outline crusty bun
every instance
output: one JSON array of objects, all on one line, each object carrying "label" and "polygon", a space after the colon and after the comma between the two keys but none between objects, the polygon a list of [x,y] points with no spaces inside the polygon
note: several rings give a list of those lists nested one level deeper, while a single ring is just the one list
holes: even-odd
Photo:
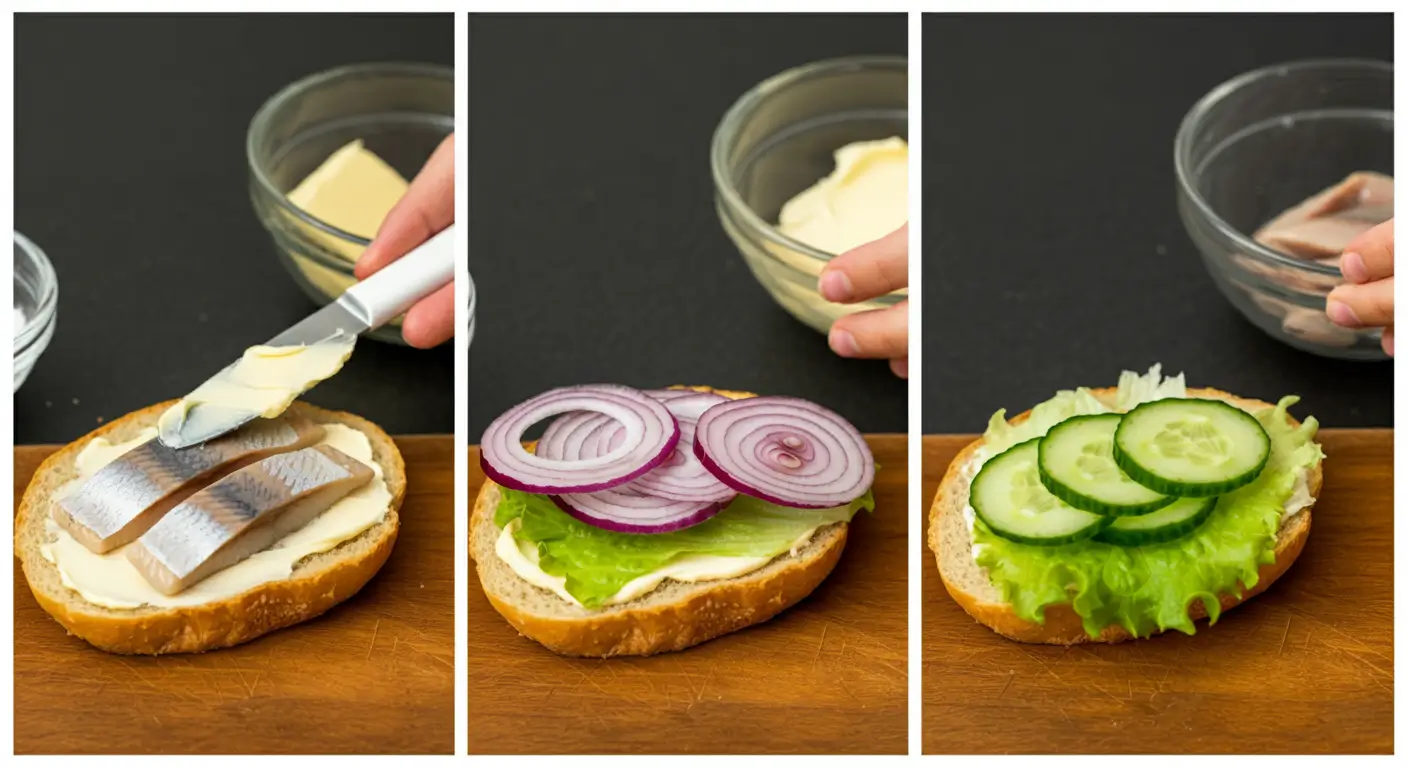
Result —
[{"label": "crusty bun", "polygon": [[[471,518],[470,548],[484,592],[495,609],[521,633],[561,655],[589,657],[647,655],[684,649],[771,618],[804,598],[826,578],[838,561],[847,539],[847,523],[835,523],[820,528],[805,547],[780,555],[760,569],[736,578],[694,583],[665,580],[658,588],[628,603],[593,609],[581,608],[550,591],[525,582],[495,553],[495,544],[502,531],[493,523],[500,496],[499,486],[487,479],[479,491]],[[752,397],[748,394],[692,386],[698,391],[714,391],[731,398]]]},{"label": "crusty bun", "polygon": [[[971,537],[962,515],[969,493],[969,481],[961,471],[971,456],[983,443],[981,438],[960,452],[949,465],[930,509],[928,543],[936,557],[941,577],[948,592],[978,622],[1009,638],[1020,642],[1065,645],[1093,642],[1119,642],[1130,638],[1129,632],[1117,625],[1106,627],[1097,639],[1086,635],[1080,618],[1069,603],[1049,606],[1045,609],[1045,623],[1040,625],[1018,618],[1010,604],[1004,602],[985,571],[974,562]],[[1275,562],[1261,567],[1257,585],[1239,597],[1230,594],[1220,595],[1220,602],[1224,611],[1265,590],[1290,567],[1302,550],[1310,529],[1312,507],[1307,507],[1294,514],[1283,517],[1275,549]],[[1189,388],[1188,397],[1218,399],[1246,408],[1271,407],[1267,403],[1235,396],[1218,390]],[[1322,468],[1317,464],[1307,479],[1311,497],[1318,497],[1323,480]],[[1093,394],[1108,405],[1113,405],[1116,388],[1092,389]],[[1206,610],[1200,600],[1189,607],[1189,615],[1194,621],[1206,618]],[[1019,423],[1028,417],[1029,411],[1011,419],[1010,423]]]},{"label": "crusty bun", "polygon": [[175,401],[168,401],[123,416],[55,452],[35,471],[16,513],[15,551],[37,602],[69,632],[106,651],[124,654],[161,654],[204,651],[232,646],[320,615],[357,592],[384,564],[395,542],[399,526],[398,512],[406,491],[405,463],[391,438],[375,424],[352,414],[325,410],[298,401],[290,409],[321,423],[343,423],[367,435],[392,497],[389,513],[382,522],[328,551],[300,559],[289,578],[259,585],[231,598],[193,606],[162,608],[113,609],[95,605],[62,584],[58,569],[40,554],[40,547],[52,538],[46,527],[56,490],[76,478],[76,456],[89,441],[100,436],[116,442],[132,439],[144,428],[154,426],[161,413]]}]

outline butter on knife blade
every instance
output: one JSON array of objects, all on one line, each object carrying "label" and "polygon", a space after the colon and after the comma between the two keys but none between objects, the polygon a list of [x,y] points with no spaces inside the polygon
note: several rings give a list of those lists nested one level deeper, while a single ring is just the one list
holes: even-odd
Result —
[{"label": "butter on knife blade", "polygon": [[166,446],[180,449],[214,438],[260,416],[276,415],[307,389],[337,372],[352,351],[357,335],[378,328],[409,309],[414,303],[453,282],[455,257],[455,228],[452,224],[348,290],[334,302],[313,313],[260,347],[256,346],[161,417],[158,436]]},{"label": "butter on knife blade", "polygon": [[161,442],[173,448],[183,448],[221,434],[255,418],[274,418],[281,414],[306,390],[337,373],[355,348],[356,335],[338,333],[312,344],[288,346],[261,345],[249,348],[238,361],[222,370],[163,413],[157,424]]}]

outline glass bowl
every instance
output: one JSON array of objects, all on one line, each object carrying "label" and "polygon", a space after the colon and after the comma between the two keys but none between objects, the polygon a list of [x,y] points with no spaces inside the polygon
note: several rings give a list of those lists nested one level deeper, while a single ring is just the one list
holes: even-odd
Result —
[{"label": "glass bowl", "polygon": [[906,290],[858,304],[832,304],[820,296],[816,285],[823,266],[834,256],[780,233],[774,224],[784,203],[834,171],[834,151],[852,142],[908,136],[908,65],[905,56],[867,56],[820,61],[783,72],[750,89],[728,110],[714,133],[710,157],[717,212],[723,227],[756,278],[780,306],[806,324],[825,334],[837,318],[854,312],[891,306],[903,300]]},{"label": "glass bowl", "polygon": [[13,232],[15,250],[13,278],[15,323],[14,340],[14,391],[18,391],[51,341],[57,321],[58,284],[56,272],[44,252],[21,233]]},{"label": "glass bowl", "polygon": [[[320,306],[331,302],[356,281],[352,266],[370,241],[319,220],[293,206],[286,195],[337,150],[357,139],[409,181],[454,127],[454,74],[449,67],[423,64],[373,63],[343,67],[315,74],[287,86],[267,101],[257,112],[248,129],[246,147],[250,176],[250,193],[257,217],[272,237],[277,256],[304,292]],[[381,340],[402,343],[399,318],[370,335]]]},{"label": "glass bowl", "polygon": [[1178,207],[1183,224],[1220,291],[1252,323],[1283,343],[1326,357],[1362,360],[1385,360],[1378,329],[1345,329],[1331,323],[1324,313],[1326,294],[1343,280],[1336,266],[1291,258],[1255,241],[1251,234],[1280,213],[1340,181],[1356,170],[1393,174],[1393,68],[1387,63],[1361,60],[1319,60],[1278,65],[1246,73],[1212,89],[1183,119],[1174,144]]},{"label": "glass bowl", "polygon": [[466,343],[466,347],[472,346],[475,330],[475,312],[477,303],[476,288],[472,276],[468,276],[467,282],[468,286],[468,291]]}]

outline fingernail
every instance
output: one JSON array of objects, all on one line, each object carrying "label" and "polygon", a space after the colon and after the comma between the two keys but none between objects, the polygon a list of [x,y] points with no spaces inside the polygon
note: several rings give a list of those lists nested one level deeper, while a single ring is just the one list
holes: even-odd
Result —
[{"label": "fingernail", "polygon": [[1348,304],[1334,300],[1330,300],[1327,305],[1326,314],[1335,324],[1345,327],[1359,327],[1361,322],[1353,310]]},{"label": "fingernail", "polygon": [[1382,339],[1382,346],[1386,354],[1391,357],[1394,357],[1394,334],[1390,333],[1386,333]]},{"label": "fingernail", "polygon": [[825,272],[819,280],[819,291],[826,300],[833,302],[844,302],[852,299],[854,289],[851,282],[845,273],[838,270]]},{"label": "fingernail", "polygon": [[834,352],[843,357],[853,357],[859,354],[859,350],[858,345],[853,335],[847,331],[833,328],[829,335],[829,345]]},{"label": "fingernail", "polygon": [[1361,284],[1369,281],[1369,276],[1363,256],[1356,252],[1349,252],[1342,255],[1340,259],[1340,270],[1343,276],[1349,281],[1356,284]]},{"label": "fingernail", "polygon": [[908,368],[907,359],[891,360],[891,367],[894,374],[898,377],[904,379],[908,379]]}]

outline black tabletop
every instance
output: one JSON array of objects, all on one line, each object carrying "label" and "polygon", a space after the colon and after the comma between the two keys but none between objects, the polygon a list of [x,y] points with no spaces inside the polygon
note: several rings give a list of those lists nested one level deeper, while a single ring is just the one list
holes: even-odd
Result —
[{"label": "black tabletop", "polygon": [[744,91],[777,72],[812,61],[846,55],[907,52],[906,16],[749,16],[519,17],[469,16],[470,272],[478,286],[477,334],[469,351],[470,441],[475,443],[488,422],[511,405],[555,386],[608,382],[644,387],[690,383],[804,397],[835,409],[868,433],[906,431],[906,386],[881,362],[841,360],[830,352],[823,337],[779,309],[755,280],[717,221],[708,161],[710,136],[725,111]]},{"label": "black tabletop", "polygon": [[[454,65],[453,16],[383,17],[332,14],[313,16],[18,16],[15,25],[15,227],[47,252],[59,276],[58,324],[52,343],[15,399],[16,443],[70,441],[108,419],[185,392],[238,356],[245,347],[271,337],[315,309],[279,263],[248,199],[244,142],[248,123],[264,100],[295,79],[335,66],[366,61],[418,61]],[[453,345],[425,352],[364,340],[341,373],[309,394],[312,403],[362,414],[394,433],[453,432]]]},{"label": "black tabletop", "polygon": [[1290,60],[1325,57],[1392,59],[1392,17],[1305,15],[1237,17],[950,16],[924,15],[924,148],[923,425],[924,432],[978,432],[999,406],[1018,412],[1066,387],[1112,385],[1121,369],[1142,370],[1159,361],[1168,373],[1186,372],[1189,382],[1273,401],[1286,393],[1303,396],[1297,414],[1314,414],[1326,426],[1386,426],[1392,423],[1392,364],[1337,362],[1294,350],[1267,336],[1241,317],[1218,292],[1178,219],[1172,158],[1175,132],[1184,113],[1212,87],[1244,71]]}]

